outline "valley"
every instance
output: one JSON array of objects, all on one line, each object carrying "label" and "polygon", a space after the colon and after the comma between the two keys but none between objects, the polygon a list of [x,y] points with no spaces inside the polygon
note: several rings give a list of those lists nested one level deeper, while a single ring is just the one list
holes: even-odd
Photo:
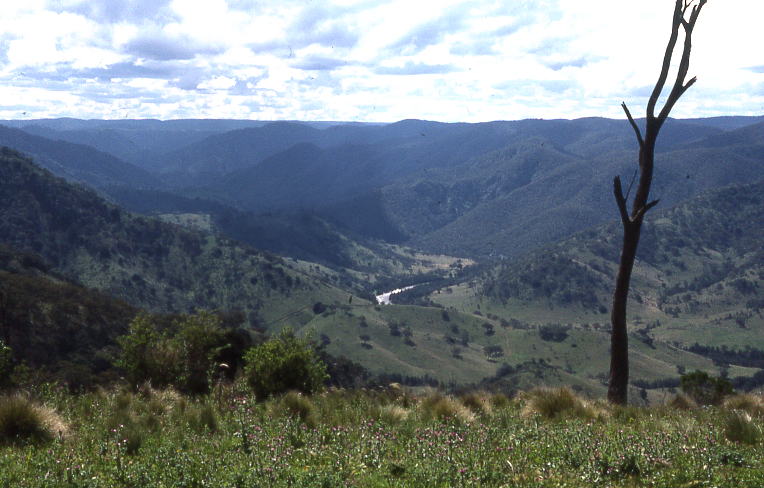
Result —
[{"label": "valley", "polygon": [[[604,395],[609,347],[609,308],[621,235],[610,187],[614,175],[630,182],[634,164],[633,134],[625,121],[590,118],[573,120],[532,120],[463,124],[408,120],[390,124],[271,123],[227,120],[145,121],[84,121],[65,119],[2,122],[0,237],[10,257],[2,263],[2,297],[14,297],[22,280],[39,280],[38,288],[73,287],[119,301],[123,317],[94,347],[108,357],[109,345],[139,309],[168,315],[204,309],[239,313],[243,328],[272,334],[288,327],[313,340],[332,356],[345,358],[390,381],[458,387],[478,386],[512,392],[538,385],[567,385],[597,396]],[[702,370],[748,387],[764,384],[763,363],[755,359],[764,348],[762,305],[764,221],[764,120],[760,117],[669,120],[657,149],[655,193],[662,202],[646,222],[629,309],[632,358],[632,398],[658,402],[685,371]],[[24,259],[40,263],[45,272],[29,275]],[[82,319],[84,327],[109,328],[102,320]]]}]

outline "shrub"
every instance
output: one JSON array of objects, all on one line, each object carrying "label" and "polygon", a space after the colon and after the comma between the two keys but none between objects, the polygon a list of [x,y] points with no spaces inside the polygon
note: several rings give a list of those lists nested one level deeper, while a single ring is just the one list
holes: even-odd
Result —
[{"label": "shrub", "polygon": [[595,419],[607,416],[608,412],[602,407],[580,397],[567,387],[558,388],[536,388],[523,395],[525,402],[523,413],[527,417],[536,414],[548,419],[578,418],[583,419]]},{"label": "shrub", "polygon": [[700,405],[719,405],[725,397],[733,393],[733,388],[731,383],[727,380],[723,378],[711,377],[707,372],[697,371],[682,375],[680,379],[680,386],[683,392],[689,396]]},{"label": "shrub", "polygon": [[137,385],[150,380],[154,385],[161,386],[170,384],[177,375],[177,362],[168,361],[169,351],[160,345],[167,339],[160,332],[149,314],[143,313],[135,317],[130,324],[128,334],[118,337],[117,341],[121,349],[121,353],[116,365],[124,370],[127,380],[133,385]]},{"label": "shrub", "polygon": [[207,393],[210,387],[208,378],[221,351],[226,347],[224,334],[219,316],[205,311],[200,311],[196,314],[186,316],[175,322],[176,332],[174,339],[181,354],[180,375],[177,382],[179,387],[192,393]]},{"label": "shrub", "polygon": [[0,444],[13,443],[21,441],[44,442],[52,440],[56,435],[64,436],[68,430],[65,424],[53,410],[39,405],[20,395],[0,396]]},{"label": "shrub", "polygon": [[207,311],[199,311],[196,315],[182,315],[163,331],[159,324],[160,318],[143,313],[139,315],[130,323],[129,333],[116,339],[122,349],[118,364],[125,372],[128,380],[135,386],[148,381],[157,386],[174,385],[184,391],[192,393],[205,393],[209,391],[209,374],[222,351],[226,346],[226,336],[218,316]]},{"label": "shrub", "polygon": [[545,341],[556,342],[561,342],[565,340],[568,336],[569,327],[558,324],[547,324],[541,326],[538,330],[540,338]]},{"label": "shrub", "polygon": [[292,390],[307,394],[320,390],[328,377],[325,364],[321,361],[316,352],[307,340],[298,338],[291,329],[285,329],[279,336],[253,348],[249,349],[245,355],[245,378],[259,400],[263,400],[273,395],[287,392]]}]

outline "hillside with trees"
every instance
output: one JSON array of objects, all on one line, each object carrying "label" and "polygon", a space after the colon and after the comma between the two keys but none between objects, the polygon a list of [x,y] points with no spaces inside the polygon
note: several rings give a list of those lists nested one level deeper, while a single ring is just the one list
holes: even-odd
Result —
[{"label": "hillside with trees", "polygon": [[[53,270],[86,286],[100,290],[149,310],[169,312],[185,312],[201,308],[244,311],[250,324],[271,320],[289,312],[308,307],[318,300],[329,302],[348,299],[346,293],[329,283],[321,281],[279,257],[243,246],[219,235],[192,230],[129,213],[106,201],[90,190],[74,186],[54,177],[15,151],[3,149],[0,170],[0,196],[5,203],[0,211],[0,233],[3,243],[19,251],[35,253],[48,262]],[[300,322],[299,313],[292,318]]]}]

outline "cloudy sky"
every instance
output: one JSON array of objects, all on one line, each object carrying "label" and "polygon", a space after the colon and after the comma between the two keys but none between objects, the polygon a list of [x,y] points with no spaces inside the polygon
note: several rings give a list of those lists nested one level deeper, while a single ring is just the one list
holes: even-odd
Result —
[{"label": "cloudy sky", "polygon": [[[626,99],[635,115],[641,113],[658,71],[669,32],[673,0],[175,0],[0,0],[0,118],[15,119],[53,117],[104,118],[213,118],[387,121],[416,118],[446,121],[479,121],[529,118],[622,117],[619,102]],[[764,114],[764,36],[760,27],[764,6],[761,0],[709,0],[696,28],[690,74],[700,79],[674,109],[677,117]]]}]

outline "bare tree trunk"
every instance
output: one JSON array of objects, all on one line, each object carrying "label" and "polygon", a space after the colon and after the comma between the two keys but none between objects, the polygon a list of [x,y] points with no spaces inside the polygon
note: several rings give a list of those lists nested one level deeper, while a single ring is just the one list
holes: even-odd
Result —
[{"label": "bare tree trunk", "polygon": [[[676,0],[672,22],[672,32],[664,56],[661,72],[648,102],[646,114],[645,138],[624,102],[622,107],[635,133],[639,146],[639,181],[630,214],[627,208],[628,193],[624,196],[620,178],[615,176],[613,190],[623,226],[623,241],[619,267],[613,297],[611,316],[611,359],[608,394],[608,400],[615,404],[626,404],[627,398],[629,373],[628,340],[626,318],[627,303],[631,277],[638,247],[642,223],[646,212],[657,204],[658,200],[648,202],[653,173],[655,144],[660,130],[674,105],[687,89],[695,83],[695,77],[684,83],[689,66],[692,32],[701,10],[708,0],[700,0],[699,4],[693,6],[694,0]],[[674,84],[664,106],[656,118],[655,107],[666,82],[680,27],[684,28],[685,35],[682,56]],[[689,9],[689,18],[685,18]]]}]

